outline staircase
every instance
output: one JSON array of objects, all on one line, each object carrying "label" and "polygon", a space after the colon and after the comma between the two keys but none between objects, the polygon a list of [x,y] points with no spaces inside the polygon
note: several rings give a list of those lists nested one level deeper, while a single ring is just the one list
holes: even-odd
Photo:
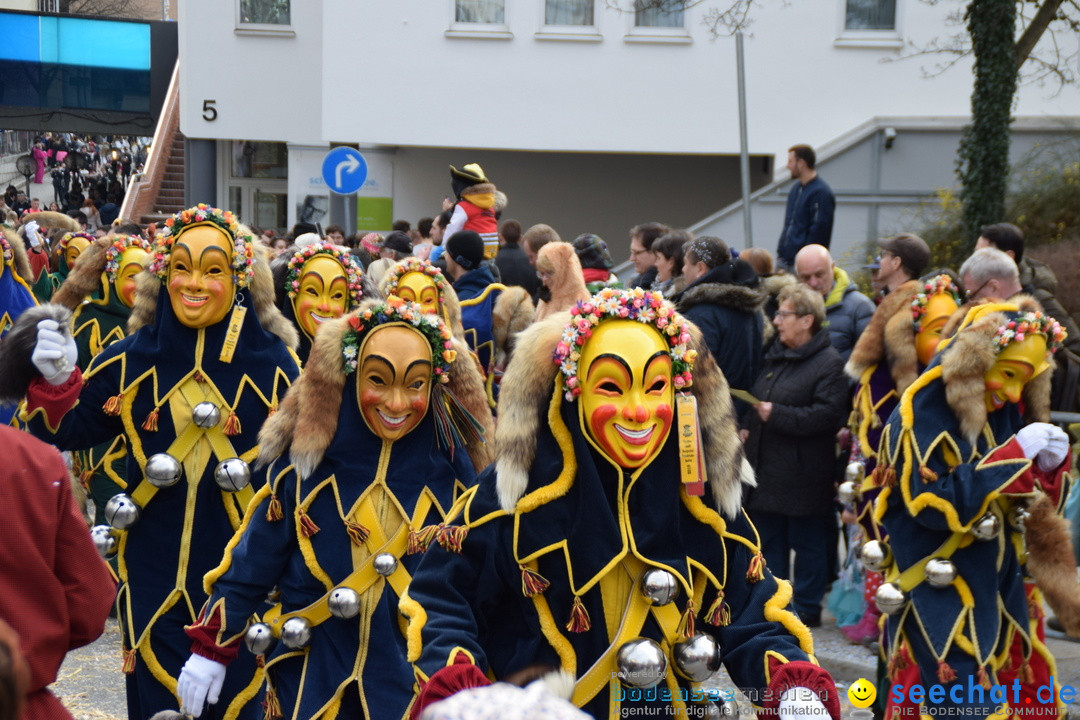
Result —
[{"label": "staircase", "polygon": [[153,221],[160,226],[162,221],[185,208],[185,186],[184,182],[185,154],[185,143],[184,136],[177,130],[172,139],[164,171],[151,211],[140,215],[140,222],[143,226]]}]

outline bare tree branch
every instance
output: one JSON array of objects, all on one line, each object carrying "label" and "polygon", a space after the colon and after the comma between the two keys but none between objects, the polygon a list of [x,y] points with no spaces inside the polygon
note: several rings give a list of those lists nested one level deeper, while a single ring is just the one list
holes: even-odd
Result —
[{"label": "bare tree branch", "polygon": [[1063,0],[1044,0],[1016,43],[1016,57],[1018,70],[1026,61],[1040,39],[1057,15]]}]

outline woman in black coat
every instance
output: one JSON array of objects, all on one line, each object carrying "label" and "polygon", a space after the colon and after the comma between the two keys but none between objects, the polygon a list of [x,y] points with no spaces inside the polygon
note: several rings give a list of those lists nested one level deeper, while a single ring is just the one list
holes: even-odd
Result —
[{"label": "woman in black coat", "polygon": [[759,533],[767,565],[776,577],[791,578],[789,554],[795,550],[797,567],[793,603],[803,621],[812,627],[820,623],[820,606],[829,581],[829,553],[835,553],[836,523],[834,504],[835,435],[843,423],[849,407],[848,387],[841,357],[831,345],[829,333],[823,326],[825,314],[821,295],[803,284],[784,287],[779,296],[779,308],[773,319],[778,334],[765,351],[762,368],[750,392],[761,401],[743,417],[745,452],[757,475],[758,487],[751,491],[747,505],[752,520]]}]

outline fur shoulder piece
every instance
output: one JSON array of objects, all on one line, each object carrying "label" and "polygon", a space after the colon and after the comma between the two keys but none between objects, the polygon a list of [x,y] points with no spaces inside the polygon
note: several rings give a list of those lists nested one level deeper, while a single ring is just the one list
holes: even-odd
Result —
[{"label": "fur shoulder piece", "polygon": [[101,276],[105,269],[106,261],[106,252],[110,246],[113,238],[106,236],[98,239],[80,254],[67,278],[53,297],[52,301],[73,310],[98,289],[101,283]]},{"label": "fur shoulder piece", "polygon": [[518,286],[508,286],[500,292],[494,306],[492,316],[492,329],[501,362],[512,353],[517,335],[531,325],[535,318],[535,310],[531,298],[525,288]]},{"label": "fur shoulder piece", "polygon": [[[973,445],[987,420],[985,401],[985,374],[993,365],[997,357],[991,341],[998,328],[1010,320],[1007,312],[1038,310],[1038,302],[1028,296],[1019,296],[1009,303],[994,303],[979,305],[970,312],[958,331],[948,344],[941,356],[942,380],[945,385],[946,399],[952,412],[958,418],[962,435]],[[1045,421],[1049,420],[1050,390],[1053,364],[1049,368],[1028,382],[1024,387],[1022,394],[1026,421]]]},{"label": "fur shoulder piece", "polygon": [[[977,306],[990,302],[985,298],[980,300],[968,301],[956,309],[946,322],[942,329],[941,336],[943,340],[953,337],[959,329],[961,324],[971,309]],[[939,349],[943,349],[942,345]]]},{"label": "fur shoulder piece", "polygon": [[53,319],[63,328],[70,330],[72,313],[68,308],[54,303],[50,303],[29,308],[20,315],[0,344],[0,404],[15,404],[22,400],[30,383],[40,375],[31,359],[37,340],[37,325],[41,320]]},{"label": "fur shoulder piece", "polygon": [[35,281],[29,261],[25,245],[21,236],[5,227],[0,229],[3,233],[8,245],[10,246],[12,254],[12,265],[16,274],[28,284],[32,285]]},{"label": "fur shoulder piece", "polygon": [[919,283],[915,280],[908,280],[884,297],[864,331],[856,342],[844,371],[853,379],[859,380],[866,369],[886,359],[886,326],[895,315],[902,314],[910,323],[911,317],[910,306],[918,291]]},{"label": "fur shoulder piece", "polygon": [[886,321],[884,336],[885,355],[896,391],[900,396],[916,380],[919,374],[917,353],[915,343],[915,334],[911,312],[899,311]]},{"label": "fur shoulder piece", "polygon": [[550,289],[550,299],[540,302],[536,312],[536,319],[541,320],[555,313],[570,310],[577,302],[587,300],[591,295],[586,287],[580,262],[572,244],[564,242],[552,242],[543,246],[538,253],[536,265],[538,270],[552,276],[547,285]]},{"label": "fur shoulder piece", "polygon": [[464,188],[461,192],[461,196],[464,198],[470,195],[475,195],[489,193],[493,193],[496,191],[496,187],[493,183],[487,182],[483,182]]},{"label": "fur shoulder piece", "polygon": [[[502,509],[512,512],[527,488],[529,470],[535,458],[536,436],[547,417],[558,367],[552,361],[552,352],[561,339],[563,329],[572,317],[567,313],[558,313],[534,324],[519,336],[515,355],[504,377],[500,397],[500,417],[496,432],[497,491]],[[727,518],[734,518],[739,511],[743,485],[756,485],[753,472],[743,455],[727,381],[709,353],[699,330],[690,324],[691,345],[699,354],[694,367],[691,391],[697,399],[708,480],[718,506]]]},{"label": "fur shoulder piece", "polygon": [[679,308],[687,308],[704,304],[716,305],[747,313],[756,312],[763,307],[768,298],[767,292],[761,288],[753,288],[735,284],[704,282],[688,289],[682,296],[679,302]]},{"label": "fur shoulder piece", "polygon": [[78,221],[63,213],[51,211],[43,211],[24,217],[23,224],[30,221],[36,222],[39,227],[47,230],[60,229],[70,232],[80,232],[81,226]]}]

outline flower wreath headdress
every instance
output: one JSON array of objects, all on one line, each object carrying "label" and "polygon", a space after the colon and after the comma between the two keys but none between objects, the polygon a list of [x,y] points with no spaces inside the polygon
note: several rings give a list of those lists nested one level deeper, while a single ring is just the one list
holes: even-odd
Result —
[{"label": "flower wreath headdress", "polygon": [[627,319],[654,326],[666,340],[672,361],[673,383],[677,389],[689,388],[692,383],[692,369],[698,353],[689,347],[691,338],[686,322],[658,292],[648,292],[640,288],[625,290],[605,288],[587,301],[580,302],[570,310],[572,319],[563,331],[562,337],[553,354],[553,358],[564,378],[566,401],[573,401],[581,392],[578,367],[582,347],[592,334],[593,328],[607,319]]},{"label": "flower wreath headdress", "polygon": [[922,321],[926,313],[929,300],[934,296],[940,294],[949,294],[958,306],[963,304],[962,294],[952,277],[943,273],[927,281],[912,300],[911,307],[913,319],[912,323],[914,331],[918,333],[921,328]]},{"label": "flower wreath headdress", "polygon": [[71,240],[75,238],[81,238],[86,240],[91,244],[96,241],[96,237],[90,234],[81,232],[70,232],[64,234],[59,242],[59,246],[61,253],[67,250]]},{"label": "flower wreath headdress", "polygon": [[242,233],[240,223],[233,213],[203,204],[199,204],[193,208],[181,211],[165,221],[165,227],[155,238],[153,258],[148,267],[163,283],[167,281],[169,258],[177,236],[190,227],[202,224],[211,224],[221,229],[234,240],[232,260],[233,278],[238,289],[248,286],[254,276],[254,254],[253,239],[250,234]]},{"label": "flower wreath headdress", "polygon": [[440,305],[444,303],[444,296],[449,287],[447,280],[439,268],[428,261],[413,256],[409,256],[396,263],[388,269],[384,281],[384,285],[388,294],[393,294],[396,290],[401,279],[408,273],[417,272],[425,275],[431,278],[435,284],[438,292],[438,301]]},{"label": "flower wreath headdress", "polygon": [[997,355],[1010,344],[1023,342],[1030,334],[1043,334],[1047,340],[1047,359],[1061,347],[1067,333],[1057,321],[1041,312],[1036,311],[1024,313],[998,328],[992,340],[994,350]]},{"label": "flower wreath headdress", "polygon": [[349,295],[349,301],[347,307],[351,308],[358,304],[363,298],[362,270],[349,251],[343,250],[331,243],[315,243],[299,249],[289,260],[285,286],[289,298],[295,298],[299,290],[300,284],[300,274],[304,265],[308,260],[317,255],[325,255],[331,257],[342,265],[345,271]]},{"label": "flower wreath headdress", "polygon": [[105,252],[105,270],[109,283],[115,283],[121,257],[123,252],[130,248],[140,248],[148,253],[152,253],[152,246],[148,241],[138,235],[117,235]]},{"label": "flower wreath headdress", "polygon": [[456,359],[456,352],[452,346],[452,336],[448,327],[437,315],[424,313],[420,306],[395,296],[389,296],[386,300],[366,308],[360,313],[349,318],[350,329],[345,334],[342,341],[343,369],[346,374],[357,371],[359,347],[368,333],[378,326],[393,322],[401,322],[410,325],[424,336],[431,348],[433,373],[440,383],[449,383],[450,364]]},{"label": "flower wreath headdress", "polygon": [[4,266],[11,263],[14,257],[14,253],[6,238],[1,232],[0,234],[0,251],[2,251],[2,258]]}]

